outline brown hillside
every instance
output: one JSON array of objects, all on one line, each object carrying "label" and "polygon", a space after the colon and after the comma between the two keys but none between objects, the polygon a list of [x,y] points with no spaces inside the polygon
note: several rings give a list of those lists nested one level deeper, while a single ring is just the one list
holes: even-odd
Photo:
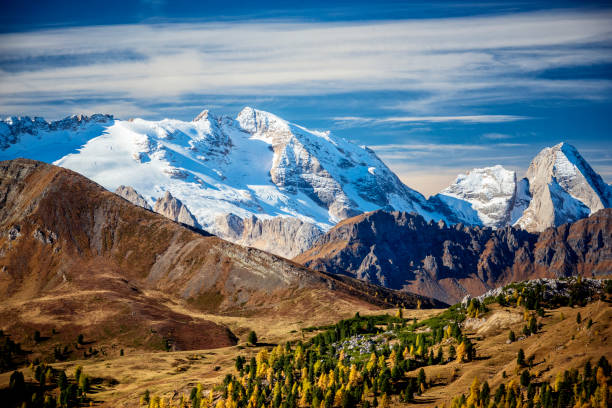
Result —
[{"label": "brown hillside", "polygon": [[[225,346],[235,343],[233,335],[224,327],[190,314],[173,311],[158,300],[161,294],[189,304],[191,308],[218,314],[249,315],[272,315],[280,313],[302,316],[322,306],[344,301],[360,307],[390,306],[396,304],[413,307],[419,299],[424,307],[440,304],[424,298],[383,289],[351,279],[341,279],[307,269],[284,259],[253,249],[232,244],[205,233],[191,230],[164,217],[134,205],[78,174],[55,166],[29,160],[0,161],[0,296],[4,299],[0,305],[0,327],[11,333],[24,335],[35,328],[60,328],[60,333],[70,336],[80,330],[93,337],[106,336],[126,339],[134,347],[162,347],[169,338],[174,348],[185,349]],[[310,299],[297,307],[294,299]]]}]

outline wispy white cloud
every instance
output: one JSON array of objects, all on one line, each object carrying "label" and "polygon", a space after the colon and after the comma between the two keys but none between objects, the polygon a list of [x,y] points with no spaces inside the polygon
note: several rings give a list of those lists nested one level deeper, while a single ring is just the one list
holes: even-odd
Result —
[{"label": "wispy white cloud", "polygon": [[[548,13],[528,13],[498,16],[420,20],[334,23],[267,22],[136,25],[84,27],[0,35],[0,54],[12,61],[4,71],[0,59],[0,111],[9,111],[11,96],[31,94],[31,106],[36,106],[37,98],[58,95],[69,98],[82,93],[105,95],[113,94],[136,101],[171,98],[194,93],[214,95],[320,95],[345,92],[390,90],[413,91],[425,94],[421,106],[423,112],[432,112],[443,103],[450,107],[453,100],[490,98],[517,99],[538,97],[589,98],[608,98],[612,89],[612,82],[604,80],[555,80],[539,78],[537,73],[551,69],[597,64],[612,63],[608,46],[612,38],[610,27],[612,14],[606,11],[590,12],[561,11]],[[480,121],[488,119],[481,115],[435,117],[410,115],[387,118],[390,123],[448,121]],[[20,62],[38,58],[42,62],[37,69],[19,70]],[[517,120],[503,115],[488,115],[490,121]],[[80,55],[88,55],[86,65],[77,63]],[[53,64],[45,65],[45,57],[55,57]],[[418,111],[416,101],[408,112]],[[114,58],[103,58],[106,53]]]},{"label": "wispy white cloud", "polygon": [[502,140],[511,139],[512,137],[511,135],[499,133],[487,133],[482,136],[484,139],[495,140]]},{"label": "wispy white cloud", "polygon": [[391,117],[375,118],[348,116],[340,117],[334,117],[333,120],[342,124],[352,123],[356,125],[372,125],[392,123],[434,123],[451,122],[474,123],[494,123],[511,122],[529,119],[529,117],[512,115],[465,115],[463,116],[407,116]]},{"label": "wispy white cloud", "polygon": [[502,147],[524,147],[529,145],[525,143],[524,143],[498,143],[497,146]]},{"label": "wispy white cloud", "polygon": [[489,147],[484,145],[464,144],[416,144],[408,143],[406,144],[393,144],[373,145],[368,147],[376,151],[389,151],[387,150],[395,151],[399,150],[436,151],[445,150],[443,151],[454,150],[484,150]]}]

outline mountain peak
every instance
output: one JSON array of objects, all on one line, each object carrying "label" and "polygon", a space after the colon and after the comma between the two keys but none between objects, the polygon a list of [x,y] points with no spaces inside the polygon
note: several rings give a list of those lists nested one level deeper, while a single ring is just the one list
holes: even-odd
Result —
[{"label": "mountain peak", "polygon": [[194,227],[200,227],[196,219],[188,208],[178,199],[172,196],[172,195],[167,189],[164,196],[156,201],[153,210],[158,213],[163,215],[172,220]]},{"label": "mountain peak", "polygon": [[203,119],[205,120],[208,119],[209,115],[209,110],[207,109],[203,109],[193,120],[193,122],[196,122]]},{"label": "mountain peak", "polygon": [[566,142],[560,142],[552,147],[552,149],[558,150],[562,149],[565,145],[573,147]]},{"label": "mountain peak", "polygon": [[529,205],[517,223],[520,227],[533,231],[538,231],[582,218],[603,208],[611,207],[612,201],[612,190],[584,159],[575,147],[563,141],[552,147],[544,148],[532,161],[527,171],[526,178],[528,182],[531,199]]},{"label": "mountain peak", "polygon": [[275,132],[276,133],[281,132],[285,133],[290,132],[288,122],[273,114],[268,112],[255,109],[251,107],[245,107],[238,115],[236,119],[240,125],[241,128],[251,134],[262,133],[269,131]]},{"label": "mountain peak", "polygon": [[506,225],[508,221],[508,213],[513,203],[516,186],[516,176],[514,171],[508,170],[499,164],[491,167],[475,168],[457,177],[454,183],[440,192],[437,197],[456,212],[464,220],[471,224],[498,227]]},{"label": "mountain peak", "polygon": [[578,151],[576,147],[567,142],[563,141],[553,146],[552,149],[556,150],[569,151],[573,151],[577,152]]},{"label": "mountain peak", "polygon": [[115,194],[116,194],[136,205],[144,208],[152,211],[152,207],[147,203],[146,199],[139,194],[134,188],[130,186],[121,185],[115,190]]}]

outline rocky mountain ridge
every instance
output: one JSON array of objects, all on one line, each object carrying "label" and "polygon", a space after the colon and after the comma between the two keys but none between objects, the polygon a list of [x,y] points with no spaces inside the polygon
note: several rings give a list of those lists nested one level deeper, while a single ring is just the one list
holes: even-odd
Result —
[{"label": "rocky mountain ridge", "polygon": [[199,226],[195,218],[187,207],[179,200],[172,196],[170,192],[166,191],[163,197],[156,200],[153,210],[158,213],[174,221],[194,227],[198,227]]},{"label": "rocky mountain ridge", "polygon": [[133,187],[121,185],[115,190],[115,194],[119,195],[133,204],[146,209],[153,211],[153,209],[148,203]]},{"label": "rocky mountain ridge", "polygon": [[428,222],[417,214],[377,211],[344,220],[326,234],[309,250],[294,259],[313,269],[351,276],[388,287],[430,296],[454,304],[467,294],[477,296],[492,288],[511,282],[540,277],[560,277],[578,274],[604,274],[612,271],[612,209],[603,209],[587,218],[538,233],[534,233],[508,226],[503,228],[471,227],[460,224],[449,226],[442,222]]},{"label": "rocky mountain ridge", "polygon": [[201,310],[218,313],[260,313],[280,307],[298,297],[317,293],[318,302],[333,302],[333,297],[350,302],[371,302],[380,306],[395,304],[415,305],[419,298],[423,305],[435,305],[440,303],[416,296],[398,293],[355,280],[341,278],[310,270],[279,257],[251,248],[245,248],[183,226],[153,212],[135,206],[75,172],[41,162],[19,159],[0,163],[0,293],[4,299],[36,299],[47,294],[66,291],[95,290],[115,284],[122,288],[136,287],[137,294],[147,290],[155,290],[187,300]]},{"label": "rocky mountain ridge", "polygon": [[491,167],[471,170],[465,174],[460,174],[452,185],[444,189],[436,196],[455,211],[463,222],[470,225],[481,225],[495,227],[503,227],[511,223],[510,216],[515,201],[516,187],[516,173],[508,170],[499,165]]},{"label": "rocky mountain ridge", "polygon": [[578,220],[598,211],[612,206],[612,187],[606,184],[579,153],[576,148],[566,143],[561,143],[551,148],[543,149],[534,159],[528,169],[524,181],[529,187],[529,203],[516,223],[519,227],[532,231],[541,231],[547,228]]}]

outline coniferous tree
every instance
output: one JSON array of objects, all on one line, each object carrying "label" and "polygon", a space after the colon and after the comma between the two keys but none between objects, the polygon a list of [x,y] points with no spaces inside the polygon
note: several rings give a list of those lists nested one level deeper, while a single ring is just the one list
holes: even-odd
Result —
[{"label": "coniferous tree", "polygon": [[449,359],[454,360],[456,357],[456,350],[454,346],[455,345],[451,345],[449,349]]},{"label": "coniferous tree", "polygon": [[521,367],[525,366],[525,355],[523,349],[521,349],[523,348],[519,349],[517,356],[517,364],[520,368]]},{"label": "coniferous tree", "polygon": [[520,378],[520,382],[523,387],[527,387],[529,385],[530,381],[530,375],[528,371],[529,370],[524,370],[521,374]]},{"label": "coniferous tree", "polygon": [[534,334],[537,333],[538,330],[537,323],[535,316],[531,316],[529,322],[529,329],[530,333]]},{"label": "coniferous tree", "polygon": [[257,344],[257,336],[255,332],[256,331],[251,331],[248,336],[248,338],[247,340],[250,344],[255,345]]}]

